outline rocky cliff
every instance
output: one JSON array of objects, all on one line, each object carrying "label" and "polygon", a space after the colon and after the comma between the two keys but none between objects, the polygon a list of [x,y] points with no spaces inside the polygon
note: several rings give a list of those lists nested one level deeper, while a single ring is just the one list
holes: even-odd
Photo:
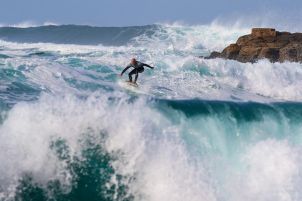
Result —
[{"label": "rocky cliff", "polygon": [[209,57],[204,57],[208,59],[215,58],[222,58],[236,60],[242,62],[255,62],[260,59],[268,59],[272,62],[282,62],[286,61],[297,62],[302,62],[302,33],[279,32],[274,29],[268,28],[253,28],[251,34],[242,36],[239,38],[235,44],[231,44],[225,48],[222,52],[212,52]]}]

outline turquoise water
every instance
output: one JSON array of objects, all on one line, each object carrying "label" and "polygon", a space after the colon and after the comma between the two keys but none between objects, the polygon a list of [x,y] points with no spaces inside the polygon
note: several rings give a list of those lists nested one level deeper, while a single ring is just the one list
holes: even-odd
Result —
[{"label": "turquoise water", "polygon": [[[0,36],[4,39],[0,43],[0,200],[119,200],[174,201],[181,200],[230,201],[249,200],[278,201],[301,200],[302,194],[301,187],[302,99],[302,65],[297,63],[271,63],[265,60],[252,64],[246,64],[218,59],[206,60],[197,57],[213,50],[220,50],[227,44],[235,41],[238,36],[246,34],[248,30],[231,28],[214,25],[191,26],[169,25],[152,25],[152,26],[120,28],[95,28],[83,26],[54,26],[19,29],[0,28]],[[134,90],[123,87],[123,81],[127,79],[127,73],[122,79],[118,75],[133,56],[155,67],[153,71],[147,68],[138,78],[139,89]],[[75,34],[69,38],[63,37],[62,32]],[[90,37],[84,35],[88,31],[92,32]],[[111,39],[110,34],[115,36],[116,40]]]}]

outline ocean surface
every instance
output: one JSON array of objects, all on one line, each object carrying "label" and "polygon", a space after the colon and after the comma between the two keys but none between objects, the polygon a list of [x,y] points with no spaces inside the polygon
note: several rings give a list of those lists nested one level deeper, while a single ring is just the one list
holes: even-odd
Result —
[{"label": "ocean surface", "polygon": [[[240,36],[249,33],[249,29],[223,26],[215,24],[194,26],[157,24],[145,26],[127,27],[96,27],[69,25],[20,28],[14,27],[0,27],[0,201],[45,201],[215,201],[301,201],[302,195],[302,65],[298,63],[271,63],[265,59],[253,64],[220,59],[206,60],[198,57],[207,55],[214,50],[221,50]],[[133,57],[154,67],[154,71],[148,68],[139,76],[137,89],[123,87],[123,83],[128,77],[127,72],[121,79],[118,75]]]}]

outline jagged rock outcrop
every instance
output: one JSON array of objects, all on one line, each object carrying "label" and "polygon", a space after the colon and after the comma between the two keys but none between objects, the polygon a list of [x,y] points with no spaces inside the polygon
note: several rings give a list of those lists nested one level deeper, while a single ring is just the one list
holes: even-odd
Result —
[{"label": "jagged rock outcrop", "polygon": [[239,37],[235,44],[231,44],[227,47],[221,52],[212,52],[209,57],[204,57],[208,59],[215,58],[222,58],[236,60],[242,62],[256,62],[256,61],[264,58],[268,59],[272,62],[282,62],[286,61],[297,62],[302,62],[302,33],[279,32],[274,29],[270,28],[253,28],[251,34]]}]

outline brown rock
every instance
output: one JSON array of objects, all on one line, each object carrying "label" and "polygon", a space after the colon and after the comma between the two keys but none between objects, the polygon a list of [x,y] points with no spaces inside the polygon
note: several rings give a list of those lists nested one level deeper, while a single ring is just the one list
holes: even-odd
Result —
[{"label": "brown rock", "polygon": [[209,55],[211,56],[205,57],[203,58],[208,59],[209,59],[221,57],[221,53],[220,53],[216,51],[213,52]]},{"label": "brown rock", "polygon": [[237,58],[238,61],[243,62],[255,62],[257,58],[257,56],[261,50],[261,48],[260,47],[256,47],[249,46],[245,47],[242,47],[240,50],[239,54]]},{"label": "brown rock", "polygon": [[298,62],[302,62],[302,33],[279,32],[274,29],[270,28],[253,28],[251,34],[242,36],[238,38],[237,42],[226,47],[221,53],[217,52],[213,52],[210,56],[205,58],[221,58],[237,60],[241,62],[255,62],[260,59],[268,59],[272,62],[282,62],[287,61]]},{"label": "brown rock", "polygon": [[251,35],[253,35],[251,36],[255,38],[260,37],[276,37],[277,34],[275,29],[269,28],[253,28],[252,31]]},{"label": "brown rock", "polygon": [[237,44],[240,46],[244,45],[245,44],[250,41],[252,37],[250,36],[252,35],[245,35],[240,37],[239,37],[236,43]]},{"label": "brown rock", "polygon": [[280,50],[280,60],[281,62],[288,61],[296,62],[298,61],[302,61],[302,44],[298,45],[288,45]]},{"label": "brown rock", "polygon": [[278,61],[279,57],[279,52],[280,52],[278,48],[274,48],[264,47],[266,48],[262,48],[258,56],[259,59],[263,59],[266,58],[270,60],[271,62],[275,62]]},{"label": "brown rock", "polygon": [[240,50],[240,46],[236,44],[232,44],[230,45],[222,51],[221,55],[222,57],[226,57],[232,59],[236,59],[237,56]]},{"label": "brown rock", "polygon": [[246,46],[257,47],[261,48],[262,47],[267,47],[267,41],[263,38],[252,38],[244,44],[241,45],[242,47]]}]

